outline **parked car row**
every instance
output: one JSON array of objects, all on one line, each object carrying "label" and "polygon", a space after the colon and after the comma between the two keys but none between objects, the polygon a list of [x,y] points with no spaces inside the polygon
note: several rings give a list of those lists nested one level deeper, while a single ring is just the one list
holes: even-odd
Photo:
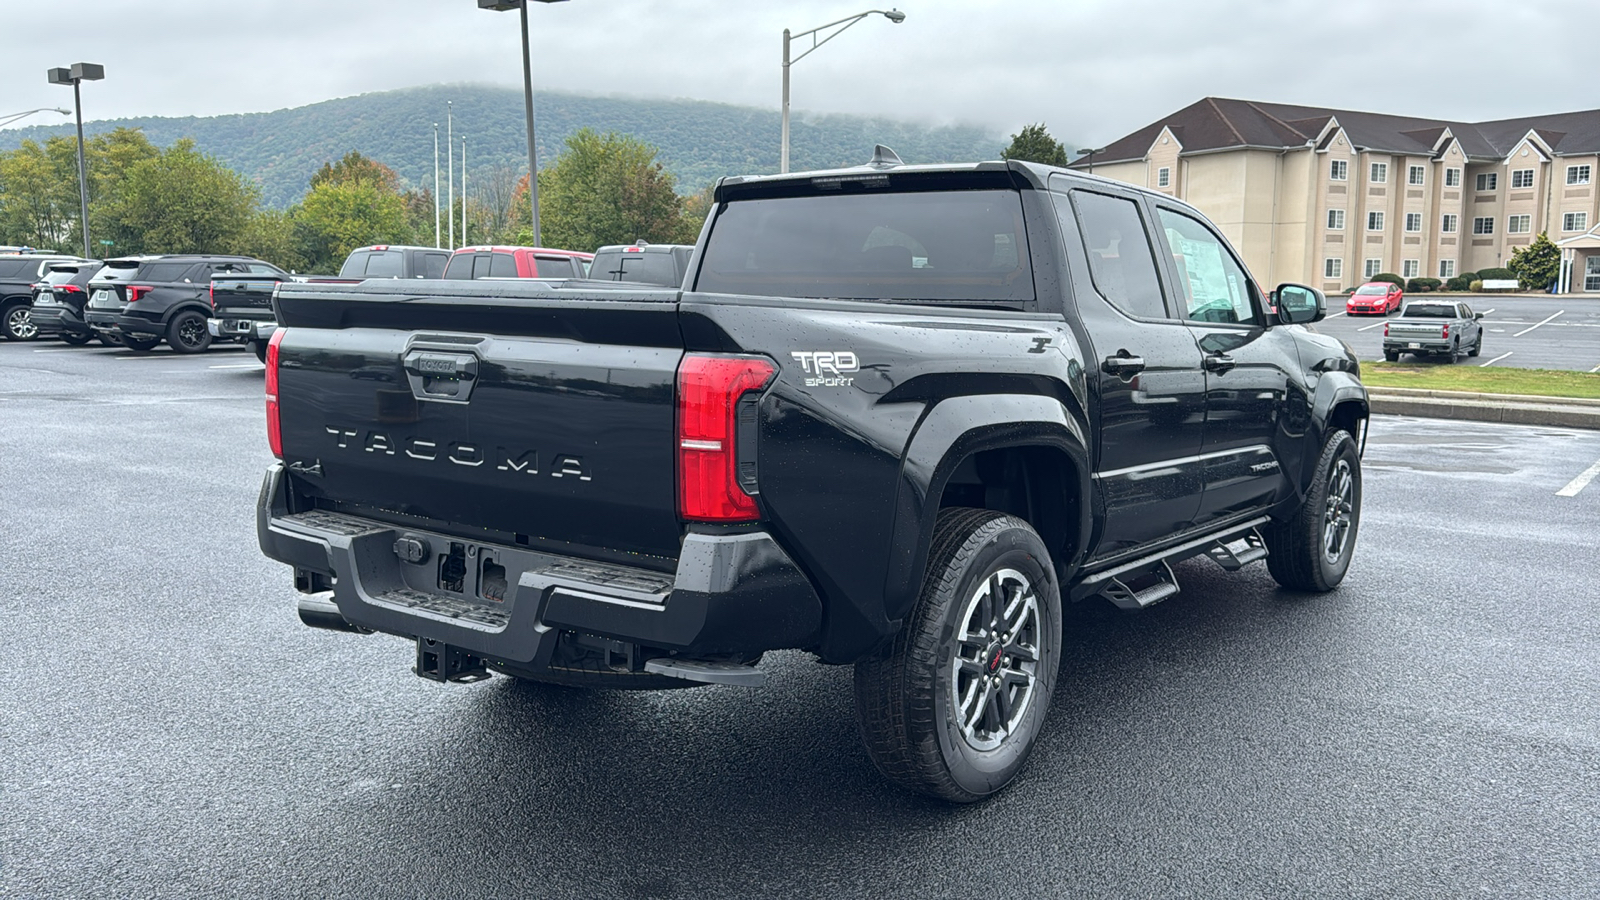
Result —
[{"label": "parked car row", "polygon": [[693,247],[686,245],[655,245],[639,242],[602,247],[595,254],[559,249],[492,245],[454,249],[377,244],[353,250],[336,276],[294,275],[266,261],[243,256],[184,254],[134,256],[101,261],[58,254],[0,254],[0,315],[7,339],[58,339],[78,346],[95,339],[138,352],[150,351],[164,340],[176,353],[198,353],[219,341],[245,343],[264,361],[268,342],[277,326],[272,301],[278,285],[288,281],[350,285],[371,279],[439,279],[468,280],[514,278],[554,279],[675,286],[681,284]]}]

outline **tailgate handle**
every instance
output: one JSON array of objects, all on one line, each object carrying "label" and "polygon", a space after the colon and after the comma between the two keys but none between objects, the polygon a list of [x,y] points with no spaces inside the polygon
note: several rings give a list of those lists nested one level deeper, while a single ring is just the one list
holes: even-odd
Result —
[{"label": "tailgate handle", "polygon": [[477,378],[479,362],[475,354],[467,353],[454,353],[416,349],[406,354],[402,362],[413,394],[418,400],[467,403]]}]

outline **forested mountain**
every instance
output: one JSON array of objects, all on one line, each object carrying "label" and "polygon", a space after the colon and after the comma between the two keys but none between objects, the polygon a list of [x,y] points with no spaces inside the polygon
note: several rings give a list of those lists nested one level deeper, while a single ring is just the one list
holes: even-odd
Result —
[{"label": "forested mountain", "polygon": [[[183,136],[261,186],[263,204],[282,209],[301,198],[315,169],[354,150],[390,165],[412,187],[431,187],[433,175],[433,122],[439,123],[441,149],[444,142],[446,101],[453,101],[458,165],[461,136],[466,136],[470,180],[498,166],[525,167],[526,142],[521,90],[482,85],[443,85],[362,95],[272,112],[198,118],[144,117],[91,122],[85,125],[89,135],[121,126],[141,128],[154,144],[165,146]],[[537,93],[535,102],[540,167],[554,160],[567,136],[583,127],[630,134],[661,149],[659,159],[679,179],[679,193],[691,193],[722,175],[776,172],[781,124],[778,111],[701,101]],[[933,127],[889,119],[839,115],[795,116],[791,122],[791,167],[798,170],[864,163],[876,142],[891,146],[908,164],[996,159],[1007,140],[977,126]],[[0,150],[15,149],[25,139],[72,133],[70,125],[0,130]]]}]

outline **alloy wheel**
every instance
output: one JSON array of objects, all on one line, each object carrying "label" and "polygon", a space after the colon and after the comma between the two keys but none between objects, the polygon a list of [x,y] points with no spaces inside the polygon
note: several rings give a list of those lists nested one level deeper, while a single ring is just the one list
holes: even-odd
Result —
[{"label": "alloy wheel", "polygon": [[198,348],[203,342],[206,335],[205,319],[191,316],[184,319],[179,325],[177,335],[181,343],[187,348]]},{"label": "alloy wheel", "polygon": [[1340,458],[1335,465],[1329,479],[1324,519],[1323,538],[1323,551],[1325,559],[1330,563],[1335,563],[1343,556],[1353,524],[1354,510],[1354,476],[1348,461]]},{"label": "alloy wheel", "polygon": [[951,708],[967,744],[984,752],[999,747],[1023,719],[1034,696],[1039,677],[1041,623],[1038,599],[1029,578],[1014,569],[1002,569],[990,575],[969,599],[958,621],[957,648],[951,664]]},{"label": "alloy wheel", "polygon": [[31,340],[39,334],[37,328],[31,321],[31,310],[26,306],[19,306],[12,309],[6,316],[5,327],[10,336],[18,340]]}]

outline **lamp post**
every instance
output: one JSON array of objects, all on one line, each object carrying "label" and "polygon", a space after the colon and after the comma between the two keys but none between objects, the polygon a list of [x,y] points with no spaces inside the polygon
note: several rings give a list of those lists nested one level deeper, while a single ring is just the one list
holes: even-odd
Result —
[{"label": "lamp post", "polygon": [[1107,148],[1083,148],[1076,151],[1088,159],[1088,173],[1093,175],[1093,159],[1094,155],[1102,152]]},{"label": "lamp post", "polygon": [[11,114],[0,115],[0,127],[4,127],[29,116],[40,112],[51,111],[59,113],[63,115],[72,115],[72,111],[64,109],[47,107],[45,108],[38,108]]},{"label": "lamp post", "polygon": [[[531,60],[527,6],[525,0],[478,0],[478,8],[499,11],[508,11],[515,9],[520,12],[528,160],[529,189],[531,214],[532,242],[533,246],[541,246],[538,197],[533,98],[531,79]],[[543,3],[564,2],[564,0],[536,0]]]},{"label": "lamp post", "polygon": [[[789,173],[790,93],[790,66],[869,15],[882,15],[895,24],[905,21],[905,13],[892,9],[888,11],[878,10],[869,10],[805,31],[793,34],[787,29],[783,30],[782,63],[782,109],[780,173]],[[792,59],[790,53],[791,39],[802,38],[809,35],[813,40],[813,46]],[[819,33],[831,28],[836,30],[819,39]]]},{"label": "lamp post", "polygon": [[441,198],[439,190],[439,144],[438,125],[435,121],[433,129],[434,172],[433,191],[435,206],[435,248],[441,248]]},{"label": "lamp post", "polygon": [[89,222],[87,210],[87,184],[83,129],[81,109],[80,83],[85,80],[103,80],[105,71],[102,65],[79,62],[68,68],[52,68],[47,71],[47,78],[50,84],[69,85],[73,87],[77,133],[77,159],[79,174],[80,200],[80,219],[84,258],[91,258],[90,249]]},{"label": "lamp post", "polygon": [[455,234],[453,147],[453,101],[447,101],[447,127],[446,146],[447,168],[447,198],[446,203],[449,243],[449,247],[452,251],[456,249]]}]

